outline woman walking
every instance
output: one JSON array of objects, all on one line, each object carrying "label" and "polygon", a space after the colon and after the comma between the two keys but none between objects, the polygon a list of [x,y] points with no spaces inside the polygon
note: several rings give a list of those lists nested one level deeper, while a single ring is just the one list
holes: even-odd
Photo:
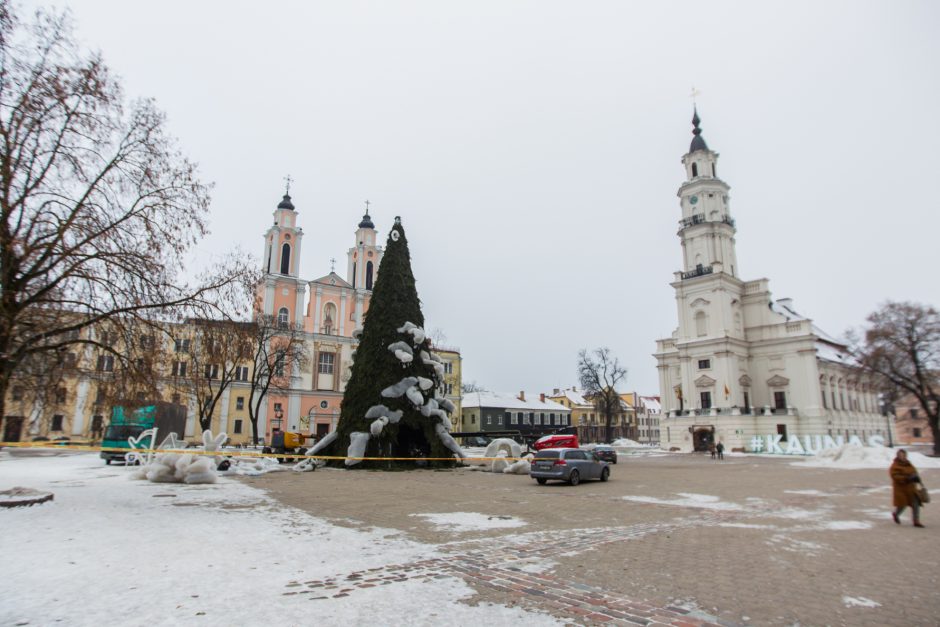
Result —
[{"label": "woman walking", "polygon": [[916,468],[908,461],[906,450],[899,449],[890,468],[890,474],[893,486],[893,503],[896,509],[892,514],[895,523],[900,525],[900,516],[906,507],[911,506],[913,514],[913,526],[918,527],[925,527],[920,522],[920,508],[921,504],[917,491],[917,484],[921,482]]}]

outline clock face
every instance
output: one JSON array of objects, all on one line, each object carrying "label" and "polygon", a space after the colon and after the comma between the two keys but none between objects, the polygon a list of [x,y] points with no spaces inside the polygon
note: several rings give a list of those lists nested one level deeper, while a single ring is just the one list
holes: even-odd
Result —
[{"label": "clock face", "polygon": [[699,200],[697,196],[693,195],[690,199],[690,203],[693,205],[697,204],[698,200]]}]

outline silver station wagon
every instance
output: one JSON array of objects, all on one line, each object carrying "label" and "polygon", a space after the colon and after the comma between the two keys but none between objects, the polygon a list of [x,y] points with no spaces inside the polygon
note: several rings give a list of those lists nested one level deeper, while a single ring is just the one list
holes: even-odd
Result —
[{"label": "silver station wagon", "polygon": [[573,486],[586,479],[598,479],[605,482],[609,479],[610,471],[609,464],[596,458],[591,451],[572,448],[557,448],[555,449],[545,449],[538,451],[530,466],[530,477],[534,478],[540,485],[544,485],[548,480],[557,480],[567,482]]}]

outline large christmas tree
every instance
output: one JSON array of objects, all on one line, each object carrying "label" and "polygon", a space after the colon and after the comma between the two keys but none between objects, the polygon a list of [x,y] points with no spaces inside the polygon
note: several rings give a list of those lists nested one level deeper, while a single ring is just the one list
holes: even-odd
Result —
[{"label": "large christmas tree", "polygon": [[[453,404],[439,394],[444,370],[441,360],[432,351],[423,329],[424,321],[412,271],[407,240],[400,218],[396,217],[387,242],[351,371],[351,377],[345,390],[338,428],[312,448],[308,455],[347,457],[345,460],[329,460],[330,465],[358,468],[405,468],[419,466],[453,466],[464,453],[448,433],[449,423],[448,413],[454,410]],[[362,457],[378,459],[357,460]]]}]

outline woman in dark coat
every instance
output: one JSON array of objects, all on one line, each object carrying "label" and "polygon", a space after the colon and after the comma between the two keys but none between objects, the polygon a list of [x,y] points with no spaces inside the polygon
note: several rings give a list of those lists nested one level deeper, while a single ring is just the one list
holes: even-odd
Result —
[{"label": "woman in dark coat", "polygon": [[900,524],[900,516],[905,508],[911,506],[913,514],[913,523],[915,527],[922,527],[919,517],[921,503],[917,493],[917,484],[921,481],[916,468],[908,461],[906,451],[900,448],[890,468],[890,474],[893,486],[893,503],[896,509],[892,514],[895,523]]}]

